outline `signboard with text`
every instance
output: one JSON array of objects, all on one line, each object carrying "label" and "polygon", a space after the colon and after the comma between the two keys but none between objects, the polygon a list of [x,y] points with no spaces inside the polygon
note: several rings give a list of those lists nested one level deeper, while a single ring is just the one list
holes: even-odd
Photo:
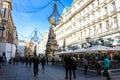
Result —
[{"label": "signboard with text", "polygon": [[0,30],[5,30],[5,27],[0,27]]}]

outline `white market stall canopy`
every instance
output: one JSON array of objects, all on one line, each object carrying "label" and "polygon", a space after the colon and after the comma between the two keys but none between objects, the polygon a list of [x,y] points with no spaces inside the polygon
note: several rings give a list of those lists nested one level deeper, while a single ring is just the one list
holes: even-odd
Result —
[{"label": "white market stall canopy", "polygon": [[87,49],[83,48],[79,48],[81,49],[74,50],[73,53],[82,52],[86,52]]},{"label": "white market stall canopy", "polygon": [[73,50],[64,51],[56,53],[56,55],[60,55],[65,54],[63,55],[70,54],[74,54],[84,52],[86,52],[87,49],[83,48],[79,48],[81,49]]},{"label": "white market stall canopy", "polygon": [[86,48],[81,48],[76,50],[72,50],[64,51],[56,53],[56,55],[59,55],[66,54],[64,55],[69,54],[84,53],[90,53],[94,52],[92,53],[97,52],[103,52],[116,51],[120,51],[120,46],[113,47],[113,48],[105,46],[100,45],[96,45],[94,46],[93,46],[89,48],[85,49]]},{"label": "white market stall canopy", "polygon": [[117,47],[113,47],[113,51],[120,51],[120,46],[115,46]]},{"label": "white market stall canopy", "polygon": [[114,49],[113,48],[100,45],[95,45],[95,46],[88,48],[87,48],[86,52],[98,52],[99,51],[104,52],[113,51]]},{"label": "white market stall canopy", "polygon": [[68,54],[74,53],[73,52],[73,50],[67,50],[69,51],[64,51],[56,53],[56,55]]}]

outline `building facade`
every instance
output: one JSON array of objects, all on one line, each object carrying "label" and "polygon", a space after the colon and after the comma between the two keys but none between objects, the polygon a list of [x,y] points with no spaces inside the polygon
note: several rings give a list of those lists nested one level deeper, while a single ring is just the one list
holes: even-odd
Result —
[{"label": "building facade", "polygon": [[16,56],[19,57],[29,56],[33,56],[34,54],[35,44],[33,42],[29,41],[22,40],[18,40],[17,51]]},{"label": "building facade", "polygon": [[34,43],[30,41],[29,43],[29,41],[25,41],[25,47],[24,52],[24,56],[33,56],[35,52],[35,44]]},{"label": "building facade", "polygon": [[25,41],[23,40],[19,40],[18,43],[17,47],[17,51],[16,56],[20,56],[23,57],[24,56],[25,48]]},{"label": "building facade", "polygon": [[[63,43],[67,44],[65,45],[66,49],[75,49],[79,47],[83,47],[83,44],[91,41],[93,42],[97,40],[103,39],[106,46],[107,45],[109,44],[107,42],[112,43],[112,45],[118,45],[120,36],[120,0],[74,0],[70,7],[66,7],[63,13],[59,23],[54,29],[59,46],[59,48],[61,48],[62,50],[63,44]],[[117,41],[117,42],[114,41],[118,40]],[[111,39],[111,42],[110,41]]]},{"label": "building facade", "polygon": [[38,41],[37,50],[37,54],[45,54],[46,46],[48,38],[48,36],[49,32],[47,31],[46,30],[45,34],[44,34],[42,39]]},{"label": "building facade", "polygon": [[2,21],[2,12],[3,4],[4,0],[0,0],[0,24]]},{"label": "building facade", "polygon": [[16,50],[18,38],[17,35],[16,26],[14,24],[11,11],[12,11],[12,5],[11,0],[0,0],[0,54],[1,56],[3,52],[5,52],[8,60],[11,58],[9,57],[15,57]]}]

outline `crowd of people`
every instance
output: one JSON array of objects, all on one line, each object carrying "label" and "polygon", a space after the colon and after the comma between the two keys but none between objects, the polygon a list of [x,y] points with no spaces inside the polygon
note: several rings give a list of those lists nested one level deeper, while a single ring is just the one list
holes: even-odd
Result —
[{"label": "crowd of people", "polygon": [[38,75],[39,67],[40,62],[42,66],[42,70],[45,70],[45,66],[46,60],[44,56],[40,57],[36,55],[35,56],[21,57],[17,57],[11,58],[9,63],[11,64],[11,63],[15,64],[19,64],[20,63],[25,65],[25,67],[27,67],[31,68],[33,66],[34,77],[35,76],[37,76]]},{"label": "crowd of people", "polygon": [[[77,60],[74,56],[66,55],[64,57],[64,64],[66,72],[65,80],[66,78],[67,80],[69,76],[69,80],[73,79],[72,78],[72,74],[73,74],[73,78],[76,79],[76,70],[78,66],[79,62],[79,60]],[[111,65],[111,61],[109,56],[107,54],[104,58],[103,63],[105,64],[99,64],[101,63],[97,60],[94,60],[94,64],[96,65],[94,65],[98,75],[102,75],[107,78],[105,79],[107,80],[111,80],[110,73],[109,72]],[[82,58],[82,64],[83,72],[86,76],[88,73],[88,69],[90,65],[90,61],[89,61],[88,57],[84,56]],[[103,73],[102,71],[103,69]]]},{"label": "crowd of people", "polygon": [[73,78],[76,79],[76,71],[75,73],[77,65],[76,58],[74,57],[69,56],[65,56],[64,60],[64,64],[66,72],[66,75],[65,79],[68,79],[68,73],[69,75],[69,79],[71,80],[72,76],[72,72],[73,74]]},{"label": "crowd of people", "polygon": [[[33,70],[34,76],[38,75],[39,67],[40,62],[42,66],[42,70],[45,70],[46,59],[45,56],[40,57],[40,56],[35,55],[33,56],[22,57],[18,57],[10,58],[10,59],[8,63],[11,64],[15,65],[16,64],[23,64],[26,66],[24,67],[29,67],[29,68],[33,67]],[[63,63],[65,68],[65,79],[66,79],[70,78],[68,79],[71,80],[72,78],[76,79],[76,70],[78,66],[79,62],[76,57],[69,55],[65,55],[63,59]],[[94,64],[95,64],[96,70],[98,75],[102,75],[102,72],[101,72],[103,68],[104,77],[105,75],[106,79],[107,80],[111,80],[110,76],[109,71],[111,64],[111,62],[109,56],[106,55],[104,58],[104,63],[102,66],[99,62],[99,61],[96,60]],[[88,73],[88,69],[90,62],[87,56],[83,56],[82,58],[82,62],[83,68],[84,69],[83,72],[86,76]],[[1,57],[0,55],[0,69],[3,65],[4,67],[7,61],[7,59],[4,52]],[[54,66],[54,64],[55,60],[54,62],[53,58],[51,61]]]},{"label": "crowd of people", "polygon": [[15,65],[21,64],[25,65],[26,68],[30,68],[33,67],[33,71],[35,77],[36,76],[38,75],[39,68],[39,64],[43,65],[42,66],[42,70],[45,70],[45,66],[46,60],[44,56],[41,57],[36,55],[32,56],[20,57],[11,57],[8,61],[5,53],[4,51],[2,54],[2,56],[0,56],[0,68],[1,68],[7,64],[8,64],[12,65],[10,64]]}]

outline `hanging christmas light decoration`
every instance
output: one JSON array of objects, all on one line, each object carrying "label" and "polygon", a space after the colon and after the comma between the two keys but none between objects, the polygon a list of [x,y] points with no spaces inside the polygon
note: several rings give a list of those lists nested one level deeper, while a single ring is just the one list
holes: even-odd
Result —
[{"label": "hanging christmas light decoration", "polygon": [[37,32],[36,29],[34,35],[31,40],[34,40],[32,41],[36,42],[40,39],[39,38],[37,34]]},{"label": "hanging christmas light decoration", "polygon": [[58,13],[57,2],[60,0],[54,0],[54,7],[52,13],[48,18],[48,22],[49,21],[51,25],[56,26],[58,23],[61,17],[59,11]]}]

